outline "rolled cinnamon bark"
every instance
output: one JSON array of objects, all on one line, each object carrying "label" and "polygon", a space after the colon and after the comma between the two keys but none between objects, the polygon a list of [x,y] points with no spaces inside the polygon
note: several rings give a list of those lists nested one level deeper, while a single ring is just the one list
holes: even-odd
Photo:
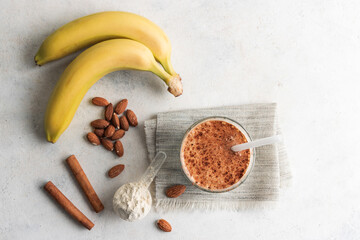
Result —
[{"label": "rolled cinnamon bark", "polygon": [[71,201],[64,195],[62,193],[50,180],[44,187],[45,190],[62,206],[65,210],[67,212],[75,219],[78,221],[85,227],[89,230],[91,230],[94,225],[79,209],[75,207]]},{"label": "rolled cinnamon bark", "polygon": [[89,181],[78,161],[74,155],[69,156],[66,161],[71,169],[77,180],[84,192],[93,208],[97,213],[103,210],[105,208],[104,207],[98,196]]}]

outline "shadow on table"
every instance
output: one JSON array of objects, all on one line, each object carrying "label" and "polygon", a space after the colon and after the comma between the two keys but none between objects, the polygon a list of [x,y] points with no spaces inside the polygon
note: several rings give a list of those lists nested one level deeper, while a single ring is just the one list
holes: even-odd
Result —
[{"label": "shadow on table", "polygon": [[31,84],[28,84],[29,87],[28,92],[30,93],[26,102],[30,115],[31,116],[27,116],[29,128],[33,129],[35,136],[41,141],[46,141],[46,138],[44,130],[44,118],[48,100],[53,89],[62,72],[75,56],[74,54],[58,61],[48,63],[40,67],[35,64],[34,57],[43,40],[42,34],[33,34],[23,46],[22,52],[24,53],[20,61],[27,72],[27,77],[26,81],[31,81]]}]

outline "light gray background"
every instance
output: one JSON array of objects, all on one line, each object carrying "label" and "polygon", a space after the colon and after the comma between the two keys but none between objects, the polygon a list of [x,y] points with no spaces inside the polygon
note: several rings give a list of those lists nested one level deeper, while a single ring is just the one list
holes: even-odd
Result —
[{"label": "light gray background", "polygon": [[[0,239],[360,239],[360,156],[359,69],[360,2],[356,0],[259,1],[255,0],[223,1],[139,1],[91,0],[83,1],[1,0],[0,35],[1,122],[0,155]],[[147,166],[143,121],[162,111],[252,103],[259,102],[279,102],[279,111],[294,176],[293,187],[283,193],[275,209],[250,210],[239,212],[219,211],[206,213],[197,211],[161,213],[152,211],[144,220],[133,223],[123,222],[115,216],[111,208],[112,194],[121,184],[138,179]],[[47,35],[69,21],[85,15],[104,10],[120,10],[133,12],[145,16],[161,26],[168,35],[173,45],[173,65],[183,78],[184,94],[176,99],[169,94],[161,81],[150,73],[126,71],[109,74],[94,85],[85,97],[71,125],[56,144],[47,143],[44,136],[43,121],[47,100],[58,78],[75,55],[39,68],[34,65],[33,58],[38,48]],[[103,109],[90,105],[89,100],[95,96],[103,96],[114,102],[124,98],[129,98],[129,107],[137,113],[140,123],[138,128],[129,130],[124,140],[125,156],[121,159],[99,147],[93,147],[82,138],[90,130],[89,122],[101,116]],[[93,212],[63,161],[71,154],[76,155],[105,205],[105,209],[100,215]],[[50,179],[96,224],[92,231],[88,231],[68,217],[49,197],[41,187]],[[127,164],[125,171],[115,179],[108,179],[105,174],[110,167],[119,163]],[[157,218],[166,218],[173,226],[173,233],[162,233],[153,225]]]}]

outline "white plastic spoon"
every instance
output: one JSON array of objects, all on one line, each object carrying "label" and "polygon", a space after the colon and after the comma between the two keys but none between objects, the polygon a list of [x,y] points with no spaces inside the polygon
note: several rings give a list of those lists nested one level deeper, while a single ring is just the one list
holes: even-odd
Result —
[{"label": "white plastic spoon", "polygon": [[282,135],[277,135],[269,137],[259,139],[249,142],[232,146],[231,149],[233,151],[238,152],[236,151],[241,151],[247,149],[249,149],[266,145],[270,145],[282,142]]}]

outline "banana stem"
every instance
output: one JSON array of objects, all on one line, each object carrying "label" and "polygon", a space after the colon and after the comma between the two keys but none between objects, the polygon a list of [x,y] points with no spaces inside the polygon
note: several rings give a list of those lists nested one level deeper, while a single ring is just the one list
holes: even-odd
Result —
[{"label": "banana stem", "polygon": [[168,57],[167,58],[160,61],[160,62],[164,68],[166,72],[170,73],[169,74],[174,76],[177,75],[177,74],[174,69],[170,60],[170,56]]},{"label": "banana stem", "polygon": [[171,75],[158,65],[155,65],[151,71],[160,77],[168,86],[168,91],[176,97],[181,95],[183,91],[183,89],[181,81],[181,77],[177,74],[175,72],[175,75]]},{"label": "banana stem", "polygon": [[155,74],[159,76],[168,86],[171,79],[171,75],[168,73],[162,68],[160,66],[157,62],[156,65],[152,67],[151,71]]}]

